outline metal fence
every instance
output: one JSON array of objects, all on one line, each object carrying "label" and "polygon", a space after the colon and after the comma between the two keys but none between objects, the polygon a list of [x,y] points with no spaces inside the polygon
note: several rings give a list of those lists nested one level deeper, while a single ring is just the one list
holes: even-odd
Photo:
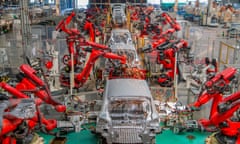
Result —
[{"label": "metal fence", "polygon": [[[230,59],[234,57],[233,53],[235,53],[235,55],[239,53],[237,50],[239,46],[239,38],[231,38],[226,36],[227,30],[228,29],[216,28],[204,27],[194,26],[190,26],[185,33],[189,33],[186,38],[189,42],[192,48],[192,53],[198,58],[202,58],[209,57],[210,59],[215,58],[219,60],[219,62],[224,63],[222,64],[231,63],[236,63],[236,56],[234,59]],[[228,57],[228,61],[223,59]],[[232,50],[228,49],[232,46]],[[220,65],[221,69],[224,66]]]},{"label": "metal fence", "polygon": [[16,71],[21,64],[26,63],[26,59],[24,56],[31,58],[44,56],[44,52],[48,49],[49,45],[54,45],[57,49],[57,46],[61,46],[65,47],[64,43],[59,44],[58,45],[56,40],[53,40],[54,36],[56,39],[56,34],[54,33],[55,27],[56,26],[43,26],[39,25],[35,26],[32,27],[32,32],[31,43],[28,47],[24,48],[22,46],[22,39],[20,23],[18,20],[15,20],[13,25],[13,29],[9,33],[2,35],[0,35],[0,47],[1,51],[5,51],[0,54],[0,63],[4,58],[4,64],[3,61],[0,65],[0,69],[7,68],[9,68],[13,70],[13,74],[15,70]]}]

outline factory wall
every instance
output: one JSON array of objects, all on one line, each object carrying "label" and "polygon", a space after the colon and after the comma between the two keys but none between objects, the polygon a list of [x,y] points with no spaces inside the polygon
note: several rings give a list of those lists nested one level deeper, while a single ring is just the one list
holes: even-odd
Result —
[{"label": "factory wall", "polygon": [[69,8],[74,8],[75,6],[75,0],[60,0],[60,9],[63,10]]}]

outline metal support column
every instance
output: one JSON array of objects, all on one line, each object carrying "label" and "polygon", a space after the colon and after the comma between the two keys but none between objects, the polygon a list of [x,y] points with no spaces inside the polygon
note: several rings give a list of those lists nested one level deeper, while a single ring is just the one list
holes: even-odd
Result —
[{"label": "metal support column", "polygon": [[20,0],[20,5],[21,11],[20,9],[21,19],[21,25],[22,41],[23,57],[24,63],[26,60],[26,53],[29,49],[31,45],[31,39],[32,37],[30,24],[29,17],[28,4],[28,0]]},{"label": "metal support column", "polygon": [[60,0],[56,0],[56,15],[59,16],[60,14]]}]

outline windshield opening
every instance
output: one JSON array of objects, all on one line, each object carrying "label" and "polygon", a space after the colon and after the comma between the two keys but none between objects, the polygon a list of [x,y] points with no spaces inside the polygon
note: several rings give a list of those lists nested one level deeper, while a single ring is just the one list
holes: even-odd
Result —
[{"label": "windshield opening", "polygon": [[129,100],[114,100],[110,102],[109,107],[109,112],[114,115],[114,114],[119,115],[129,115],[130,117],[133,116],[138,116],[142,115],[146,116],[150,111],[150,105],[148,100],[131,100],[127,99]]}]

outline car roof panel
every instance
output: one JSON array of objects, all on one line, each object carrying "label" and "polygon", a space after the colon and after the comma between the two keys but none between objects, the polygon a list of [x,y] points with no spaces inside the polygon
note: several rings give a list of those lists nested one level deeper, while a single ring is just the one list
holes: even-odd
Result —
[{"label": "car roof panel", "polygon": [[108,80],[106,85],[105,94],[106,95],[109,97],[129,96],[130,97],[132,96],[147,97],[151,98],[152,96],[150,90],[146,81],[145,80],[135,79],[110,79],[112,80]]}]

